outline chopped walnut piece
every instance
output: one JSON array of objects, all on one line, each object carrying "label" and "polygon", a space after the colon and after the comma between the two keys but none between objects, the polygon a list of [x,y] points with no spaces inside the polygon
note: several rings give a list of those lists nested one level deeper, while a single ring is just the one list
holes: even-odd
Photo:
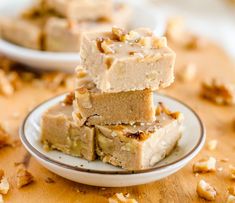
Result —
[{"label": "chopped walnut piece", "polygon": [[231,185],[233,186],[229,186],[228,189],[229,194],[234,195],[235,197],[235,185]]},{"label": "chopped walnut piece", "polygon": [[65,99],[63,100],[63,104],[68,105],[72,105],[75,98],[75,96],[74,92],[70,92],[70,93],[66,95]]},{"label": "chopped walnut piece", "polygon": [[13,85],[12,85],[4,71],[0,69],[0,93],[4,95],[9,96],[13,94],[14,93],[14,89]]},{"label": "chopped walnut piece", "polygon": [[0,179],[0,194],[7,194],[9,190],[10,186],[8,181],[6,177],[5,178],[4,173],[1,169],[2,172],[0,173],[3,173],[1,178]]},{"label": "chopped walnut piece", "polygon": [[33,177],[30,172],[29,173],[23,165],[20,165],[17,170],[16,180],[16,184],[18,188],[21,188],[33,182]]},{"label": "chopped walnut piece", "polygon": [[164,113],[171,117],[175,119],[177,119],[183,115],[179,112],[171,112],[169,109],[168,110],[162,102],[159,102],[158,107],[156,109],[156,115],[158,116],[162,114],[163,113]]},{"label": "chopped walnut piece", "polygon": [[202,199],[208,200],[210,201],[215,200],[217,193],[214,187],[213,187],[205,181],[204,180],[200,180],[197,185],[197,190],[196,190],[199,197],[204,198]]},{"label": "chopped walnut piece", "polygon": [[122,41],[123,37],[127,34],[126,33],[123,29],[116,27],[112,27],[112,34],[114,35],[114,39],[116,39],[120,41]]},{"label": "chopped walnut piece", "polygon": [[10,137],[8,133],[6,131],[0,123],[0,148],[5,146],[9,144],[9,137]]},{"label": "chopped walnut piece", "polygon": [[169,18],[167,24],[165,34],[166,37],[173,42],[177,42],[182,41],[182,37],[183,39],[185,34],[185,29],[183,19],[179,17],[171,17],[173,18]]},{"label": "chopped walnut piece", "polygon": [[117,193],[108,199],[109,203],[138,203],[137,200],[130,198],[129,199],[129,194],[125,194],[125,195],[122,193]]},{"label": "chopped walnut piece", "polygon": [[212,151],[216,149],[218,144],[218,140],[214,139],[212,140],[210,140],[207,145],[208,149]]},{"label": "chopped walnut piece", "polygon": [[4,196],[0,194],[0,203],[4,203],[3,197]]},{"label": "chopped walnut piece", "polygon": [[13,86],[14,90],[19,90],[22,86],[22,81],[19,74],[17,72],[13,71],[8,74],[8,79],[12,86]]},{"label": "chopped walnut piece", "polygon": [[0,171],[0,181],[4,175],[4,172],[1,168]]},{"label": "chopped walnut piece", "polygon": [[92,103],[89,91],[87,88],[83,87],[78,89],[77,90],[75,93],[75,97],[80,101],[81,105],[85,108],[92,108]]},{"label": "chopped walnut piece", "polygon": [[225,104],[230,105],[235,104],[235,85],[233,84],[225,83],[215,79],[212,79],[210,82],[206,82],[202,83],[202,90],[201,92],[203,97],[217,104]]},{"label": "chopped walnut piece", "polygon": [[184,82],[188,82],[193,80],[195,78],[197,70],[197,66],[193,63],[188,63],[190,64],[185,65],[179,73],[178,75],[180,80]]},{"label": "chopped walnut piece", "polygon": [[199,49],[205,47],[207,43],[205,39],[201,37],[197,36],[191,36],[186,44],[186,48],[189,49]]},{"label": "chopped walnut piece", "polygon": [[210,157],[206,159],[202,159],[197,162],[193,165],[193,172],[196,173],[201,173],[214,172],[216,169],[216,159],[214,157]]},{"label": "chopped walnut piece", "polygon": [[167,45],[167,39],[164,37],[159,38],[151,36],[152,37],[144,37],[140,38],[139,42],[138,40],[138,44],[139,44],[144,47],[149,49],[154,48],[158,49],[164,47],[168,46]]},{"label": "chopped walnut piece", "polygon": [[102,41],[100,47],[101,45],[102,53],[109,54],[114,54],[115,52],[112,48],[112,40],[108,39],[106,39]]},{"label": "chopped walnut piece", "polygon": [[231,178],[235,180],[235,166],[230,165],[229,167],[231,172]]},{"label": "chopped walnut piece", "polygon": [[226,203],[235,203],[235,196],[233,195],[229,195],[227,198]]},{"label": "chopped walnut piece", "polygon": [[55,90],[62,86],[66,85],[66,81],[68,78],[68,74],[67,74],[60,72],[50,72],[52,73],[47,73],[43,74],[42,78],[42,82],[43,81],[45,86],[50,89],[53,90]]}]

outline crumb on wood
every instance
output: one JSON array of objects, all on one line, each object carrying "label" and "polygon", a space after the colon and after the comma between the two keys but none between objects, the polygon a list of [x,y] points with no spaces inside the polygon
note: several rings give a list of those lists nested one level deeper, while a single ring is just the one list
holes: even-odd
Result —
[{"label": "crumb on wood", "polygon": [[26,169],[23,165],[20,165],[17,170],[16,177],[16,184],[17,188],[21,188],[30,184],[34,181],[34,179],[31,173],[28,171]]}]

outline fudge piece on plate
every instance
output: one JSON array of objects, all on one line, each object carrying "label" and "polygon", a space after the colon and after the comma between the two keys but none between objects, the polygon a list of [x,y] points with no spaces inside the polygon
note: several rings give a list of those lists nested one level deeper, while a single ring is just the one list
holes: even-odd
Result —
[{"label": "fudge piece on plate", "polygon": [[155,109],[153,101],[153,92],[149,89],[133,91],[126,92],[112,93],[104,93],[100,91],[90,79],[86,71],[82,69],[77,68],[77,81],[75,93],[74,108],[73,117],[79,126],[85,123],[88,125],[102,124],[100,125],[109,124],[118,124],[125,123],[127,124],[139,122],[153,122],[155,119]]},{"label": "fudge piece on plate", "polygon": [[34,49],[41,50],[42,32],[40,26],[39,26],[35,23],[34,23],[29,20],[22,19],[18,18],[7,18],[5,17],[0,19],[0,33],[2,38],[18,45],[29,48]]},{"label": "fudge piece on plate", "polygon": [[167,45],[166,38],[163,37],[159,38],[154,35],[149,29],[142,28],[131,31],[128,33],[121,29],[116,27],[113,27],[111,32],[84,33],[81,43],[81,48],[80,53],[82,61],[82,66],[87,69],[99,89],[100,89],[104,92],[116,92],[136,90],[142,90],[148,88],[153,90],[169,86],[174,80],[174,74],[175,54]]},{"label": "fudge piece on plate", "polygon": [[181,136],[183,116],[177,112],[173,113],[168,110],[161,104],[160,104],[157,110],[156,121],[150,124],[126,125],[120,125],[106,126],[96,125],[96,150],[97,154],[103,162],[109,163],[115,166],[120,166],[125,169],[132,170],[136,170],[145,169],[151,167],[158,162],[168,155],[173,149],[176,145]]},{"label": "fudge piece on plate", "polygon": [[105,19],[112,15],[113,5],[113,4],[112,0],[46,0],[45,2],[47,7],[52,10],[56,12],[62,16],[68,18],[68,19],[79,20],[79,21],[84,20],[90,20]]},{"label": "fudge piece on plate", "polygon": [[80,50],[80,39],[83,32],[85,32],[107,30],[111,28],[111,24],[110,23],[100,22],[84,22],[78,23],[74,21],[60,18],[51,18],[47,21],[44,32],[45,34],[45,40],[44,44],[45,50],[50,51],[55,51],[72,52],[76,52]]},{"label": "fudge piece on plate", "polygon": [[74,156],[82,157],[88,160],[95,160],[95,144],[94,133],[95,131],[93,127],[89,127],[85,126],[79,127],[73,122],[72,117],[72,105],[67,105],[60,103],[50,108],[50,109],[45,112],[42,118],[41,125],[41,139],[45,147],[49,147],[49,149],[56,149],[61,151],[67,154]]}]

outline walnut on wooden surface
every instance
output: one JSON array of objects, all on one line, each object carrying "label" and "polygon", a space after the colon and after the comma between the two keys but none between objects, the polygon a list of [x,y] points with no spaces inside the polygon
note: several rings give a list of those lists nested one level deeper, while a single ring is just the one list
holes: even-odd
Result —
[{"label": "walnut on wooden surface", "polygon": [[207,147],[210,151],[212,151],[216,149],[218,144],[218,140],[214,139],[213,139],[209,141],[208,140]]},{"label": "walnut on wooden surface", "polygon": [[215,200],[217,193],[214,187],[213,187],[205,181],[204,180],[200,180],[197,185],[197,189],[196,189],[198,196],[206,200],[213,201],[211,200]]},{"label": "walnut on wooden surface", "polygon": [[7,178],[4,174],[4,171],[0,169],[0,194],[7,194],[9,190],[10,186]]},{"label": "walnut on wooden surface", "polygon": [[196,64],[192,63],[189,63],[187,64],[182,68],[178,74],[178,76],[180,80],[180,81],[185,82],[189,82],[193,80],[196,76],[197,72],[197,68]]},{"label": "walnut on wooden surface", "polygon": [[234,181],[235,179],[235,166],[231,165],[229,167],[230,169],[231,177]]},{"label": "walnut on wooden surface", "polygon": [[138,203],[137,200],[134,199],[129,197],[129,194],[125,194],[125,195],[122,193],[116,193],[116,194],[109,198],[108,201],[110,203]]},{"label": "walnut on wooden surface", "polygon": [[21,188],[27,185],[28,185],[34,181],[34,179],[31,173],[27,171],[25,167],[22,165],[20,165],[17,170],[16,179],[16,184],[17,188]]},{"label": "walnut on wooden surface", "polygon": [[199,162],[194,163],[193,168],[193,172],[196,173],[201,173],[214,172],[216,169],[216,159],[213,157],[208,157],[210,158],[205,158],[198,161]]},{"label": "walnut on wooden surface", "polygon": [[0,194],[0,203],[4,203],[3,197],[4,196]]},{"label": "walnut on wooden surface", "polygon": [[216,79],[212,79],[211,81],[203,82],[202,85],[201,93],[203,97],[217,104],[225,104],[230,105],[235,104],[235,84],[228,83],[220,81]]},{"label": "walnut on wooden surface", "polygon": [[229,194],[234,195],[235,197],[235,185],[232,185],[228,187],[228,190]]},{"label": "walnut on wooden surface", "polygon": [[1,124],[0,125],[0,148],[5,146],[9,145],[9,140],[10,136],[9,135]]},{"label": "walnut on wooden surface", "polygon": [[73,86],[73,77],[71,75],[61,72],[51,72],[49,73],[44,73],[41,78],[43,82],[43,86],[52,90],[55,90],[59,88],[60,87],[68,87],[66,88],[71,89],[71,86]]},{"label": "walnut on wooden surface", "polygon": [[228,195],[226,202],[227,203],[235,203],[235,196],[233,195]]},{"label": "walnut on wooden surface", "polygon": [[14,92],[14,88],[10,81],[9,80],[6,74],[3,70],[0,69],[0,93],[6,96],[9,96],[13,94]]}]

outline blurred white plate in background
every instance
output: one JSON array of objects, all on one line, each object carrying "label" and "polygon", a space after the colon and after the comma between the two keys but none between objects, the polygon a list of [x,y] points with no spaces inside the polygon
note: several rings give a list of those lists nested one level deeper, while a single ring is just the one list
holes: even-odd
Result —
[{"label": "blurred white plate in background", "polygon": [[[79,64],[80,58],[79,53],[67,53],[47,52],[34,50],[18,46],[4,40],[0,39],[0,53],[5,55],[14,60],[35,69],[42,70],[58,70],[68,72],[73,72],[75,67]],[[133,9],[134,13],[133,14],[133,22],[131,22],[131,27],[141,27],[145,26],[154,29],[156,25],[155,14],[155,10],[148,4],[144,1],[135,0],[131,0],[127,2]],[[34,0],[1,0],[0,7],[0,15],[5,15],[12,16],[17,15],[20,11],[34,2]]]}]

